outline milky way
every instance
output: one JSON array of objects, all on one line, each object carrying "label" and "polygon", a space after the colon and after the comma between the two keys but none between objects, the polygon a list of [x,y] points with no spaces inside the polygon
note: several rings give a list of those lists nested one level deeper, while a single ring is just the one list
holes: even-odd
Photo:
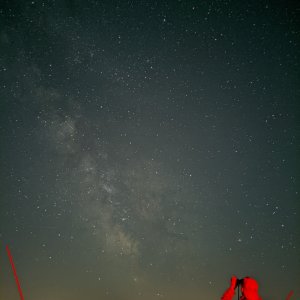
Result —
[{"label": "milky way", "polygon": [[234,274],[240,278],[249,275],[257,279],[263,299],[282,300],[293,288],[295,300],[300,297],[299,157],[299,8],[290,4],[265,1],[128,1],[2,1],[0,5],[0,181],[0,237],[1,243],[0,298],[11,300],[19,298],[4,246],[10,246],[26,300],[60,300],[103,299],[118,300],[153,299],[219,299]]}]

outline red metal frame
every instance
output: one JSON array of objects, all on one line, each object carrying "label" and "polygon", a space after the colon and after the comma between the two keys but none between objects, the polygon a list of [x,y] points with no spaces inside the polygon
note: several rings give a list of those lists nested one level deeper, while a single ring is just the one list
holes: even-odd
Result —
[{"label": "red metal frame", "polygon": [[6,248],[7,254],[9,258],[10,263],[13,270],[14,276],[16,282],[20,297],[21,300],[24,300],[24,298],[21,287],[17,274],[15,266],[12,255],[8,246],[7,244]]}]

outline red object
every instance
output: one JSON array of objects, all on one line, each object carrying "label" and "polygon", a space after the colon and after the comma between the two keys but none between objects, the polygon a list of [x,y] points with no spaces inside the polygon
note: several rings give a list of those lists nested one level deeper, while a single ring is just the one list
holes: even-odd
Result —
[{"label": "red object", "polygon": [[[258,293],[258,285],[257,281],[252,278],[248,277],[244,277],[241,286],[241,290],[242,296],[241,294],[240,300],[262,300]],[[237,279],[234,275],[231,279],[231,283],[230,287],[226,290],[221,298],[221,300],[232,300],[235,294],[235,291]]]},{"label": "red object", "polygon": [[13,257],[12,256],[9,248],[7,244],[6,248],[7,254],[9,258],[10,263],[13,270],[14,275],[17,286],[19,292],[20,298],[22,300],[24,300],[24,298],[21,287],[17,274],[13,259]]},{"label": "red object", "polygon": [[231,287],[226,290],[221,298],[221,300],[232,300],[235,294],[235,291],[233,287]]},{"label": "red object", "polygon": [[292,296],[294,292],[292,291],[290,291],[286,299],[286,300],[290,300],[290,299]]}]

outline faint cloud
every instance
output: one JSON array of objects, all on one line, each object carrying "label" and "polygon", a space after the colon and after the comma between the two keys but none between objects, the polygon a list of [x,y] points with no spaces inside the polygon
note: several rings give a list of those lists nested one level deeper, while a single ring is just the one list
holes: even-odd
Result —
[{"label": "faint cloud", "polygon": [[89,154],[87,154],[83,156],[80,162],[79,168],[82,173],[87,174],[96,174],[96,163],[92,156]]},{"label": "faint cloud", "polygon": [[115,212],[111,206],[107,206],[99,204],[95,205],[92,204],[89,208],[90,210],[88,214],[90,218],[89,226],[96,223],[98,228],[95,232],[95,239],[100,241],[105,244],[106,251],[112,255],[127,256],[135,257],[139,255],[139,244],[137,240],[123,227],[120,224],[116,223],[113,217]]},{"label": "faint cloud", "polygon": [[[63,99],[62,98],[61,95],[58,90],[51,88],[46,88],[42,86],[39,86],[34,89],[33,94],[35,99],[37,103],[41,105],[41,107],[42,111],[45,107],[45,114],[46,113],[50,113],[55,114],[53,110],[56,108],[52,105],[59,102]],[[31,66],[31,69],[33,73],[40,77],[41,75],[41,71],[35,66]],[[45,106],[42,105],[47,105],[44,107]]]},{"label": "faint cloud", "polygon": [[75,122],[72,118],[68,116],[63,118],[57,115],[55,115],[50,121],[46,121],[48,126],[48,131],[50,139],[52,146],[56,149],[58,153],[65,154],[71,154],[77,152],[78,148],[78,144],[75,137],[76,135],[76,126]]},{"label": "faint cloud", "polygon": [[107,230],[106,233],[106,241],[108,249],[121,255],[138,255],[138,243],[127,233],[124,230],[121,226],[117,225],[111,227],[107,227],[108,224],[104,224],[104,228],[108,229]]},{"label": "faint cloud", "polygon": [[126,171],[124,182],[130,192],[131,205],[132,205],[139,218],[146,220],[155,220],[161,217],[162,210],[162,200],[164,196],[168,191],[169,187],[169,181],[167,177],[161,174],[162,166],[159,164],[152,161],[145,161],[135,165],[131,166],[131,169]]}]

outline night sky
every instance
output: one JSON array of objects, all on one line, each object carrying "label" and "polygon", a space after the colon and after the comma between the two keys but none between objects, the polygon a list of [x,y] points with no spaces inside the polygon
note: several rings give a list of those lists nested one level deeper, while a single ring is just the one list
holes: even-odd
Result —
[{"label": "night sky", "polygon": [[85,0],[21,1],[1,0],[0,6],[0,298],[7,300],[20,299],[5,250],[7,244],[11,249],[26,300],[157,300],[182,300],[219,299],[233,274],[240,278],[248,275],[258,279],[263,300],[281,300],[294,288],[294,300],[300,299],[300,224],[299,220],[300,112],[299,48],[300,36],[300,6],[294,1],[189,1],[180,0],[160,1],[97,1]]}]

